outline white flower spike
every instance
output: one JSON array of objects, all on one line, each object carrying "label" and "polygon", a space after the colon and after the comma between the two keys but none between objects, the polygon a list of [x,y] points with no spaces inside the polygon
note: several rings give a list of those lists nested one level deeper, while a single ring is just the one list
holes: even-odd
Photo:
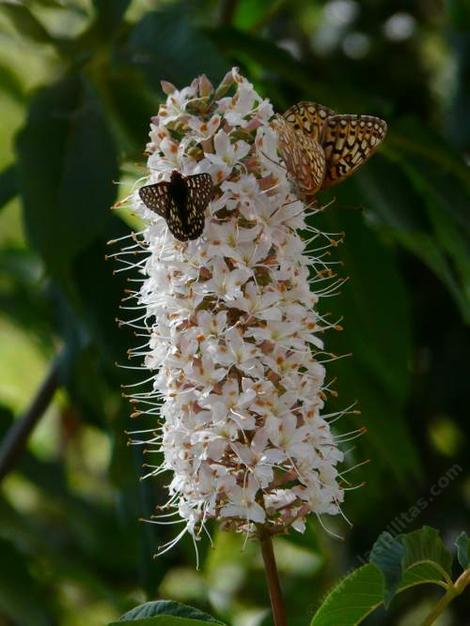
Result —
[{"label": "white flower spike", "polygon": [[[291,527],[303,531],[308,514],[339,514],[344,493],[336,467],[343,459],[327,420],[321,416],[326,393],[322,332],[331,326],[313,310],[322,294],[330,294],[323,281],[329,272],[324,262],[305,252],[306,245],[296,231],[301,227],[312,233],[312,240],[323,235],[304,224],[305,205],[296,197],[277,149],[278,138],[269,101],[262,99],[247,80],[235,68],[216,91],[204,76],[182,90],[165,83],[168,98],[151,122],[147,185],[168,180],[173,168],[187,176],[208,172],[213,178],[214,194],[206,209],[203,236],[193,241],[179,241],[171,235],[164,218],[146,208],[136,191],[131,198],[132,209],[144,219],[145,228],[126,251],[147,252],[146,261],[137,263],[143,281],[135,296],[144,313],[130,324],[149,333],[145,345],[130,351],[130,356],[142,359],[151,376],[152,390],[134,394],[133,403],[160,420],[148,442],[134,441],[163,452],[163,464],[148,475],[169,471],[172,476],[166,508],[178,514],[195,541],[199,538],[207,520],[216,519],[250,537],[261,528],[264,533],[280,533]],[[321,293],[312,293],[310,286],[320,285]],[[319,249],[332,242],[326,235]]]}]

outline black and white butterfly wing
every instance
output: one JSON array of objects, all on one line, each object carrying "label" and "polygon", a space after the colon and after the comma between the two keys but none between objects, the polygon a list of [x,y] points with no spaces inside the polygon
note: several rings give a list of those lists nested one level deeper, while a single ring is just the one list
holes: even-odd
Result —
[{"label": "black and white butterfly wing", "polygon": [[141,187],[139,190],[139,195],[145,206],[156,213],[160,216],[166,219],[170,212],[171,199],[170,188],[170,182],[163,181],[158,183]]},{"label": "black and white butterfly wing", "polygon": [[212,178],[209,173],[202,173],[189,176],[185,178],[187,190],[186,205],[186,233],[187,239],[192,240],[196,239],[201,236],[204,229],[205,221],[205,210],[212,197],[214,188]]},{"label": "black and white butterfly wing", "polygon": [[211,176],[206,173],[193,175],[185,177],[175,171],[170,182],[163,181],[155,184],[142,187],[139,191],[140,197],[147,207],[165,219],[169,229],[175,238],[181,241],[195,240],[202,235],[205,223],[205,210],[213,194],[213,184]]}]

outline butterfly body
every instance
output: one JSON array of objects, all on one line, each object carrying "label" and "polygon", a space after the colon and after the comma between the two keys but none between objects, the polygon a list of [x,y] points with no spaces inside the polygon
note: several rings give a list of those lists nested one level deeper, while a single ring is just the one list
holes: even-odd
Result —
[{"label": "butterfly body", "polygon": [[[385,122],[379,118],[367,115],[340,115],[325,106],[312,102],[299,102],[286,111],[283,116],[285,123],[279,125],[279,145],[281,154],[289,172],[299,186],[299,191],[306,201],[311,201],[319,190],[326,189],[343,181],[363,165],[372,155],[385,137],[387,126]],[[304,152],[303,160],[309,162],[310,173],[306,175],[304,167],[296,165],[301,157],[297,156],[299,152]],[[318,155],[320,150],[324,157],[324,170]],[[294,135],[286,130],[287,125],[294,131]]]},{"label": "butterfly body", "polygon": [[169,181],[164,181],[142,187],[139,191],[140,197],[147,207],[165,219],[171,233],[180,241],[194,240],[201,236],[205,226],[205,210],[213,194],[213,184],[211,176],[206,173],[183,176],[178,170],[173,170]]},{"label": "butterfly body", "polygon": [[183,232],[188,232],[188,226],[189,228],[186,206],[187,208],[188,191],[187,186],[183,177],[177,170],[173,170],[169,183],[169,194],[172,199],[176,209],[177,214],[177,218],[180,223]]}]

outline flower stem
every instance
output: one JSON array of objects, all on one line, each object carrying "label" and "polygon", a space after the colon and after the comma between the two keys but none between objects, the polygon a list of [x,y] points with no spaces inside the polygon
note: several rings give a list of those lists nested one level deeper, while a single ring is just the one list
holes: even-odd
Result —
[{"label": "flower stem", "polygon": [[273,545],[271,535],[264,533],[260,535],[261,548],[265,569],[267,582],[273,615],[274,626],[287,626],[284,607],[278,573],[273,549]]},{"label": "flower stem", "polygon": [[446,593],[433,608],[423,622],[421,626],[430,626],[435,623],[436,619],[444,612],[447,607],[454,599],[456,597],[462,593],[465,588],[470,582],[470,570],[465,570],[455,583],[450,585]]}]

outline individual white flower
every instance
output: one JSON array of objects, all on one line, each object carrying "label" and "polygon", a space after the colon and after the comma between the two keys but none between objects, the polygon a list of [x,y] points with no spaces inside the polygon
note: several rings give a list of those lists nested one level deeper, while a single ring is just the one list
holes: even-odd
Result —
[{"label": "individual white flower", "polygon": [[250,277],[250,272],[246,268],[231,270],[225,261],[223,257],[216,256],[213,259],[211,267],[212,273],[212,278],[208,280],[195,285],[195,290],[199,293],[207,295],[214,295],[224,300],[229,301],[233,300],[241,294],[241,287]]},{"label": "individual white flower", "polygon": [[179,91],[175,89],[168,97],[166,102],[160,106],[158,117],[161,125],[166,126],[186,115],[186,106],[189,100],[195,97],[197,84],[193,82],[192,86],[186,87]]},{"label": "individual white flower", "polygon": [[250,145],[242,140],[231,142],[230,136],[223,130],[219,130],[214,137],[214,144],[215,154],[207,154],[206,157],[213,165],[213,171],[215,179],[220,182],[230,174],[235,166],[239,164],[243,158],[247,155],[250,150]]},{"label": "individual white flower", "polygon": [[[184,519],[187,531],[197,540],[206,521],[213,518],[250,536],[261,526],[268,533],[281,533],[291,526],[303,532],[308,514],[338,514],[343,497],[337,465],[343,458],[327,421],[321,417],[326,396],[325,369],[316,356],[323,351],[323,331],[328,327],[315,309],[323,291],[313,292],[309,284],[326,269],[323,262],[305,254],[305,244],[296,231],[305,227],[305,206],[296,196],[278,152],[278,137],[272,125],[272,107],[235,68],[215,90],[204,75],[182,91],[167,83],[162,86],[168,97],[151,122],[148,150],[149,183],[168,180],[174,168],[184,175],[211,173],[215,191],[205,213],[205,229],[200,239],[184,242],[174,239],[163,218],[150,211],[134,193],[131,208],[142,217],[146,225],[140,239],[135,236],[126,254],[138,254],[136,266],[143,281],[134,295],[143,310],[130,324],[140,335],[148,333],[143,345],[129,352],[131,357],[140,358],[149,372],[150,389],[134,393],[133,403],[161,420],[144,445],[162,453],[163,461],[150,475],[171,471],[168,507]],[[167,551],[174,541],[161,548]]]},{"label": "individual white flower", "polygon": [[190,135],[198,140],[206,140],[212,137],[218,129],[220,125],[222,117],[218,115],[213,115],[210,120],[206,122],[198,117],[192,116],[187,121],[189,128],[194,132]]},{"label": "individual white flower", "polygon": [[256,495],[259,490],[259,485],[253,475],[248,475],[246,482],[241,486],[235,483],[231,486],[228,496],[228,503],[221,508],[220,513],[221,517],[239,518],[244,521],[248,522],[252,521],[258,523],[264,523],[266,516],[265,512],[262,506],[256,502]]}]

